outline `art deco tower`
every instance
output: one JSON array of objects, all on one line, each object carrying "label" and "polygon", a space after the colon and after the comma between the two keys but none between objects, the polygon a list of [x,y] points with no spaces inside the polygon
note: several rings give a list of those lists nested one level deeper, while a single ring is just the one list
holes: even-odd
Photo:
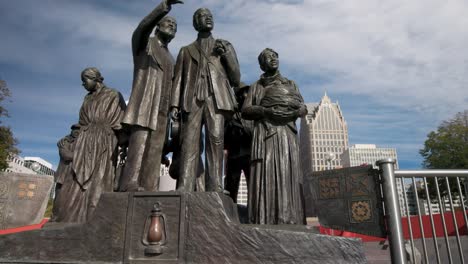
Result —
[{"label": "art deco tower", "polygon": [[319,171],[328,169],[341,168],[342,164],[340,155],[348,148],[348,131],[346,122],[344,119],[338,102],[332,103],[326,92],[319,103],[307,104],[308,112],[307,116],[301,120],[300,133],[300,150],[302,166],[304,170],[313,171]]}]

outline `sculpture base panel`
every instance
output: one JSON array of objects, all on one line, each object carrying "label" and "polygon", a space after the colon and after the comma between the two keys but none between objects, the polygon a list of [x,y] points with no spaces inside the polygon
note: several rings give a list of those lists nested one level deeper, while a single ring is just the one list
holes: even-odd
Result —
[{"label": "sculpture base panel", "polygon": [[[280,225],[276,226],[266,225],[250,225],[240,224],[236,206],[228,196],[218,193],[142,192],[140,193],[103,193],[95,215],[90,222],[81,224],[50,223],[40,230],[0,236],[0,263],[16,263],[20,262],[37,263],[220,263],[366,263],[361,240],[321,235],[305,226]],[[148,245],[147,235],[148,220],[151,216],[151,211],[155,203],[159,203],[164,219],[164,241],[158,246]],[[153,248],[158,248],[158,254],[147,254]]]}]

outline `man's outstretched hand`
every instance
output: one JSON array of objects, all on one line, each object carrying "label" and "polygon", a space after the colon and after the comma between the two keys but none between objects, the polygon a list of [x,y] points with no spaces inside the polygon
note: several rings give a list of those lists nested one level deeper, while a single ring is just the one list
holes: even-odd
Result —
[{"label": "man's outstretched hand", "polygon": [[181,4],[185,3],[181,0],[166,0],[167,5],[172,6],[170,5],[177,4]]}]

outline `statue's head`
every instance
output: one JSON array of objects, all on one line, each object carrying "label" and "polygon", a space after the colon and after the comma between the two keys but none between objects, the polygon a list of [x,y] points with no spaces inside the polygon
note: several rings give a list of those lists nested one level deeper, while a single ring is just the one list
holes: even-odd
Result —
[{"label": "statue's head", "polygon": [[155,32],[156,35],[158,35],[166,41],[169,42],[175,37],[177,30],[177,22],[175,18],[170,16],[165,16],[157,25]]},{"label": "statue's head", "polygon": [[262,51],[258,57],[259,64],[262,71],[267,72],[274,72],[278,70],[279,66],[279,62],[278,53],[272,49],[268,48],[267,48]]},{"label": "statue's head", "polygon": [[98,86],[98,83],[102,83],[104,79],[101,75],[100,71],[97,68],[93,67],[89,67],[89,68],[84,69],[81,74],[82,84],[83,86],[87,91],[92,92],[96,90]]},{"label": "statue's head", "polygon": [[71,131],[70,135],[74,138],[77,138],[79,134],[80,130],[80,124],[75,124],[71,126]]},{"label": "statue's head", "polygon": [[213,29],[214,25],[213,15],[212,14],[210,10],[206,8],[200,8],[195,11],[195,12],[193,16],[193,25],[195,29],[199,32],[209,32]]}]

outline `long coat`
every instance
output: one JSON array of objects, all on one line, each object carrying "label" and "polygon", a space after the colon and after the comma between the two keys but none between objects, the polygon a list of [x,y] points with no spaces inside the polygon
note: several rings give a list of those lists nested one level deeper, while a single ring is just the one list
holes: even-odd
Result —
[{"label": "long coat", "polygon": [[178,55],[174,75],[172,95],[171,102],[171,106],[179,107],[185,112],[191,112],[195,96],[195,84],[199,83],[198,76],[199,66],[202,60],[202,56],[208,56],[207,61],[213,93],[218,110],[230,111],[234,111],[237,105],[234,93],[232,87],[238,86],[240,81],[240,72],[236,54],[234,48],[229,44],[225,56],[218,56],[214,50],[209,54],[204,55],[199,52],[200,48],[196,41],[187,46],[182,47]]},{"label": "long coat", "polygon": [[118,141],[116,133],[121,127],[120,123],[125,109],[125,103],[122,96],[118,91],[103,86],[101,90],[87,94],[80,110],[79,121],[80,127],[80,133],[75,143],[72,166],[74,177],[69,177],[65,179],[63,186],[57,198],[56,204],[60,204],[60,210],[55,216],[55,220],[61,222],[85,222],[89,220],[95,210],[101,194],[104,192],[112,192],[114,180],[117,157],[117,145]]},{"label": "long coat", "polygon": [[[276,89],[282,86],[288,86],[298,92],[296,85],[291,81],[279,76],[275,81],[267,85],[262,84],[262,80],[255,83],[250,87],[249,92],[242,109],[243,116],[247,119],[255,120],[252,142],[251,163],[251,169],[249,182],[248,211],[250,222],[256,224],[303,224],[304,220],[301,193],[302,174],[300,166],[299,153],[299,147],[297,139],[297,130],[294,122],[283,124],[273,124],[269,118],[262,115],[263,110],[260,104],[267,89]],[[273,135],[269,135],[270,130],[274,130]]]},{"label": "long coat", "polygon": [[167,48],[161,46],[156,37],[150,38],[151,31],[160,20],[168,13],[170,8],[163,2],[152,12],[148,16],[144,18],[134,32],[132,39],[132,43],[134,62],[134,71],[132,91],[127,108],[122,123],[139,126],[155,130],[158,125],[166,126],[168,124],[158,124],[158,113],[167,114],[168,113],[174,66],[174,60]]}]

